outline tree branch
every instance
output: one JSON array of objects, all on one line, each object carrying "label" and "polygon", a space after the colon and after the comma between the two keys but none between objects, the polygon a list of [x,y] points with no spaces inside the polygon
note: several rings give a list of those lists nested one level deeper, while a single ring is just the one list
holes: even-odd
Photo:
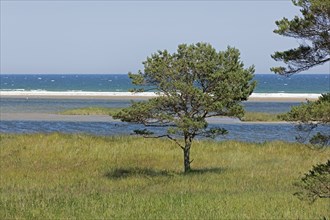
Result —
[{"label": "tree branch", "polygon": [[142,137],[147,138],[159,138],[166,137],[173,141],[174,142],[183,150],[184,150],[184,147],[177,141],[178,140],[174,138],[167,134],[168,135],[153,136],[145,136],[145,135]]}]

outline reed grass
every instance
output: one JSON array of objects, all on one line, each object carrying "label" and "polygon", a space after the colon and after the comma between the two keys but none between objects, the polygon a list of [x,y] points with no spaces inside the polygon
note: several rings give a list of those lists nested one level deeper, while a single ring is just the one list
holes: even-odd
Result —
[{"label": "reed grass", "polygon": [[244,117],[240,120],[247,122],[272,122],[285,121],[279,117],[279,114],[270,113],[260,112],[245,112]]},{"label": "reed grass", "polygon": [[85,107],[83,108],[69,109],[58,113],[58,114],[67,115],[109,115],[111,116],[117,113],[124,108],[116,108],[98,107]]},{"label": "reed grass", "polygon": [[329,200],[318,199],[313,205],[298,199],[292,194],[297,190],[292,184],[315,164],[326,161],[330,155],[330,149],[319,151],[312,150],[301,144],[278,142],[257,144],[232,141],[221,142],[205,141],[196,141],[193,145],[191,155],[194,160],[191,167],[195,170],[188,174],[182,174],[182,151],[175,144],[165,139],[146,139],[129,136],[101,137],[78,134],[0,134],[1,159],[0,168],[1,172],[0,187],[1,194],[0,207],[0,219],[17,219],[21,218],[34,219],[96,219],[101,218],[114,219],[314,219],[329,218]]}]

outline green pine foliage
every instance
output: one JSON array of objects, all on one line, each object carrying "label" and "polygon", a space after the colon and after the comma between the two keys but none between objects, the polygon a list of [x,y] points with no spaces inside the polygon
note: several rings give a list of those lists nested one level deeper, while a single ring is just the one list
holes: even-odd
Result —
[{"label": "green pine foliage", "polygon": [[[172,54],[165,50],[153,54],[143,62],[144,68],[144,72],[140,71],[136,74],[128,73],[134,84],[140,86],[146,85],[152,87],[158,91],[159,96],[144,102],[133,102],[132,106],[123,110],[113,117],[123,121],[143,124],[147,126],[170,126],[168,132],[164,135],[177,143],[182,149],[184,153],[184,168],[185,172],[190,171],[190,162],[189,156],[193,139],[198,135],[204,135],[210,137],[224,133],[222,128],[209,130],[206,118],[217,116],[224,116],[243,117],[244,111],[239,102],[246,100],[252,92],[256,84],[253,80],[254,66],[244,69],[244,65],[240,58],[240,54],[238,50],[229,46],[226,51],[216,51],[210,44],[204,43],[199,43],[190,45],[183,44],[179,45],[176,52]],[[182,136],[184,140],[184,145],[175,140],[174,135]],[[138,88],[138,92],[144,91]]]},{"label": "green pine foliage", "polygon": [[295,122],[308,123],[312,122],[326,124],[330,123],[330,93],[326,93],[328,94],[322,94],[322,96],[317,101],[313,102],[309,101],[306,103],[300,104],[302,105],[292,107],[290,111],[287,113],[280,116],[283,120]]},{"label": "green pine foliage", "polygon": [[294,5],[301,8],[302,17],[296,16],[291,20],[284,18],[276,22],[278,29],[274,30],[274,33],[284,36],[299,39],[301,40],[299,47],[281,52],[276,52],[271,56],[275,60],[284,62],[288,67],[274,67],[270,70],[279,74],[288,75],[309,69],[314,66],[323,64],[330,61],[330,34],[329,30],[330,24],[330,0],[296,0],[298,1],[293,1]]},{"label": "green pine foliage", "polygon": [[[298,128],[305,128],[310,133],[311,130],[317,127],[318,124],[330,124],[330,93],[322,95],[317,101],[313,102],[308,102],[292,108],[291,111],[281,116],[281,118],[285,120],[294,122],[298,122]],[[330,159],[324,164],[319,164],[315,166],[298,182],[295,184],[302,190],[294,194],[301,199],[305,199],[309,200],[313,202],[318,198],[330,198]],[[330,133],[318,133],[312,137],[309,141],[312,145],[318,148],[326,146],[330,144]],[[303,141],[307,138],[302,138]]]},{"label": "green pine foliage", "polygon": [[297,185],[302,191],[295,193],[299,198],[305,200],[305,199],[309,200],[313,202],[318,198],[330,198],[330,160],[329,160],[325,163],[316,165],[307,173],[304,176],[301,180],[301,181],[296,183],[296,187]]},{"label": "green pine foliage", "polygon": [[[315,129],[318,125],[323,124],[330,124],[330,93],[322,94],[322,95],[317,101],[304,103],[298,106],[295,106],[287,113],[278,116],[283,120],[289,121],[295,123],[296,123],[296,127],[298,131],[302,131],[304,135],[300,135],[297,137],[297,141],[304,142],[309,139],[309,135],[313,129]],[[326,133],[321,133],[319,132],[311,138],[310,138],[309,142],[314,146],[318,147],[322,147],[330,144],[330,134]]]}]

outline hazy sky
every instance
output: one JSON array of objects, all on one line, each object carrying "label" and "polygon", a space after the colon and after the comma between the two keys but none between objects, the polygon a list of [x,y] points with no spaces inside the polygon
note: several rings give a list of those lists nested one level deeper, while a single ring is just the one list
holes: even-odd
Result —
[{"label": "hazy sky", "polygon": [[[272,31],[276,28],[275,21],[285,17],[291,18],[295,15],[300,14],[299,8],[295,7],[290,0],[263,1],[137,1],[28,1],[1,1],[1,73],[126,73],[130,71],[135,72],[143,67],[141,63],[152,53],[160,49],[167,49],[171,52],[175,51],[178,44],[184,43],[209,42],[218,50],[224,50],[229,45],[238,48],[241,52],[241,57],[246,66],[255,64],[257,73],[270,73],[269,68],[281,64],[272,60],[270,56],[274,51],[292,48],[297,46],[297,40],[276,35]],[[329,73],[330,66],[327,64],[304,72],[306,73]]]}]

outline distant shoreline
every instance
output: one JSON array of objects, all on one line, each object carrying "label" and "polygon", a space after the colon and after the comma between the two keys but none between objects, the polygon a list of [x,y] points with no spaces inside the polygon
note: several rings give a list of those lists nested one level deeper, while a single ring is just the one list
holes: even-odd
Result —
[{"label": "distant shoreline", "polygon": [[[148,99],[153,97],[157,97],[157,94],[153,92],[136,93],[126,92],[97,92],[75,91],[56,92],[54,91],[0,91],[0,98],[41,98],[52,99],[56,98],[67,99],[115,99],[122,99],[126,100],[135,99]],[[309,93],[254,93],[249,97],[248,101],[296,101],[317,100],[321,94]]]}]

